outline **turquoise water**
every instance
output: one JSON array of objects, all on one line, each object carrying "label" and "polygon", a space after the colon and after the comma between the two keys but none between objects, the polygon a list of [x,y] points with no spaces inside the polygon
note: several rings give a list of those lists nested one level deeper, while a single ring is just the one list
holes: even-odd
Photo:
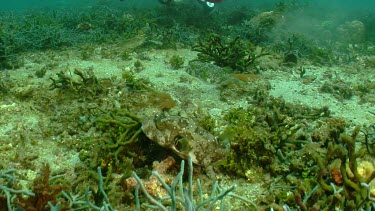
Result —
[{"label": "turquoise water", "polygon": [[176,0],[164,5],[157,0],[110,0],[52,1],[42,0],[8,1],[0,0],[0,211],[17,210],[188,210],[375,210],[375,2],[371,0],[325,0],[307,1],[289,0],[281,1],[225,0],[213,6],[197,0]]},{"label": "turquoise water", "polygon": [[[15,0],[11,1],[1,0],[0,3],[2,10],[14,10],[36,8],[42,8],[47,7],[51,9],[71,6],[74,7],[82,7],[91,6],[99,3],[112,4],[117,6],[122,4],[123,5],[135,5],[140,7],[145,6],[153,5],[157,4],[158,0],[126,0],[122,1],[110,0],[92,0],[70,1],[58,0],[54,1],[46,0],[29,0],[31,1],[23,0]],[[360,1],[350,0],[334,0],[330,1],[318,0],[307,0],[303,1],[293,1],[296,2],[305,2],[313,5],[325,7],[329,7],[335,9],[341,9],[339,8],[347,9],[348,11],[359,8],[364,9],[369,9],[374,8],[375,4],[372,0],[364,0]],[[252,1],[238,0],[234,0],[230,1],[228,0],[221,3],[227,6],[228,5],[240,5],[245,4],[257,6],[262,5],[271,5],[281,1],[270,0],[260,1],[250,0]],[[194,0],[191,0],[190,3],[194,4]],[[120,4],[116,3],[120,1]]]},{"label": "turquoise water", "polygon": [[117,7],[128,7],[126,6],[145,7],[157,5],[157,1],[147,0],[142,0],[138,1],[134,0],[119,2],[121,1],[105,0],[98,0],[100,1],[92,0],[70,1],[59,0],[55,1],[41,0],[23,1],[19,0],[13,1],[0,1],[1,10],[12,11],[24,10],[33,9],[41,9],[45,8],[50,9],[55,9],[78,8],[85,8],[90,7],[94,5],[100,4],[105,5],[111,5]]}]

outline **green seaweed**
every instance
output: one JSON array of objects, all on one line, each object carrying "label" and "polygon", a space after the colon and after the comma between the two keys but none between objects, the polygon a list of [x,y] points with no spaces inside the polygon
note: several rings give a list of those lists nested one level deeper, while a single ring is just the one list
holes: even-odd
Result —
[{"label": "green seaweed", "polygon": [[[311,192],[310,197],[306,197],[304,189],[297,190],[295,193],[296,202],[301,210],[308,210],[307,207],[314,207],[320,210],[333,210],[339,207],[343,207],[346,210],[358,210],[362,209],[366,210],[371,209],[373,202],[370,196],[370,188],[369,184],[375,177],[375,171],[372,171],[371,175],[365,178],[359,174],[357,167],[358,163],[358,158],[363,158],[365,154],[366,150],[363,148],[356,150],[356,144],[357,136],[360,131],[360,127],[356,127],[351,136],[345,134],[341,134],[338,142],[329,142],[324,155],[317,154],[316,151],[311,154],[318,166],[317,177],[317,181],[318,185],[317,189],[317,193]],[[336,160],[340,161],[332,171],[327,168]],[[330,178],[328,172],[330,172],[335,175]],[[348,175],[351,171],[352,176]],[[303,195],[305,195],[305,199],[303,199]]]},{"label": "green seaweed", "polygon": [[258,107],[250,108],[245,109],[241,108],[232,110],[225,115],[225,118],[229,125],[220,137],[222,138],[229,139],[231,144],[231,151],[225,168],[227,171],[235,173],[240,176],[246,177],[246,172],[255,166],[259,166],[264,170],[276,174],[283,174],[290,170],[287,163],[287,159],[281,150],[286,147],[288,139],[292,136],[294,132],[282,127],[277,126],[286,121],[286,116],[280,113],[276,110],[263,109]]},{"label": "green seaweed", "polygon": [[306,127],[305,123],[306,119],[314,120],[329,116],[329,110],[325,107],[317,109],[301,106],[296,106],[286,103],[282,99],[266,98],[266,101],[257,101],[258,104],[250,106],[246,108],[239,108],[233,109],[224,115],[224,119],[228,125],[224,131],[220,136],[222,140],[230,143],[231,149],[224,169],[229,172],[239,176],[248,178],[247,173],[255,168],[260,168],[262,172],[267,172],[273,175],[285,175],[294,172],[300,176],[307,168],[311,167],[311,160],[305,156],[304,148],[306,144],[310,143],[311,137]]},{"label": "green seaweed", "polygon": [[133,169],[132,159],[140,159],[135,152],[136,146],[134,143],[137,141],[139,136],[142,131],[141,126],[141,122],[139,118],[127,112],[118,110],[114,110],[107,114],[105,113],[96,118],[93,123],[97,130],[102,131],[102,138],[94,139],[88,142],[96,142],[100,146],[94,149],[97,150],[97,154],[85,153],[87,151],[81,151],[80,155],[81,160],[91,163],[88,165],[92,168],[99,166],[106,172],[126,172],[130,175],[129,171]]},{"label": "green seaweed", "polygon": [[[93,97],[97,96],[105,92],[105,88],[96,77],[92,68],[90,68],[86,71],[87,70],[74,69],[74,76],[70,73],[69,75],[64,71],[57,73],[57,78],[49,77],[52,82],[50,85],[50,90],[59,89],[57,90],[73,93],[80,96],[85,95]],[[73,77],[78,75],[78,78]]]},{"label": "green seaweed", "polygon": [[198,60],[206,62],[213,62],[217,65],[221,67],[230,67],[233,71],[240,72],[246,72],[250,66],[254,64],[257,58],[264,56],[269,54],[262,50],[258,55],[256,52],[256,46],[252,45],[250,42],[246,42],[237,37],[233,39],[226,43],[221,36],[216,34],[210,34],[207,39],[198,41],[197,45],[193,46],[193,50],[198,52]]},{"label": "green seaweed", "polygon": [[340,80],[335,80],[331,82],[326,82],[320,87],[320,91],[326,93],[328,93],[332,95],[339,100],[347,100],[352,98],[354,94],[353,88],[352,88],[350,84],[346,84],[344,81]]},{"label": "green seaweed", "polygon": [[169,60],[168,62],[172,68],[173,69],[179,69],[183,66],[184,62],[184,61],[183,57],[177,55],[173,55]]}]

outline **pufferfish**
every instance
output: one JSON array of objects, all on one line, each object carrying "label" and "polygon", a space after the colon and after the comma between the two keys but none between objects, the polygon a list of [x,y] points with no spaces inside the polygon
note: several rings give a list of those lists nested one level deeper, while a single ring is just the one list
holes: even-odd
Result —
[{"label": "pufferfish", "polygon": [[216,137],[196,124],[192,119],[186,118],[179,116],[167,115],[163,113],[153,116],[155,117],[144,120],[142,124],[142,130],[147,137],[154,142],[163,147],[172,150],[177,155],[183,159],[188,159],[190,154],[193,163],[205,167],[215,164],[224,159],[229,151],[229,147],[219,143]]}]

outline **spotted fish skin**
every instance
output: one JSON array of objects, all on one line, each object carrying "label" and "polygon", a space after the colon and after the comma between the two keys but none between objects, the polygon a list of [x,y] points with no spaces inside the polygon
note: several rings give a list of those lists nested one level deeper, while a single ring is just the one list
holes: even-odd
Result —
[{"label": "spotted fish skin", "polygon": [[193,163],[206,167],[225,158],[225,156],[229,150],[228,148],[218,143],[216,137],[197,125],[192,119],[169,115],[160,114],[152,118],[144,120],[142,124],[142,128],[145,135],[150,139],[161,146],[170,149],[183,159],[188,159],[189,154],[192,158]]}]

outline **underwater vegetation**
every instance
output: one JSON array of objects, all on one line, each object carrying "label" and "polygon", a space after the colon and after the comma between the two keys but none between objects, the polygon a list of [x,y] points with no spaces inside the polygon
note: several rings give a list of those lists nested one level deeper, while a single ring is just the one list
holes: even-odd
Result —
[{"label": "underwater vegetation", "polygon": [[257,58],[267,55],[268,53],[263,52],[263,49],[257,54],[255,46],[248,42],[246,42],[237,37],[227,43],[224,42],[222,37],[216,34],[211,34],[204,40],[200,40],[197,45],[195,45],[192,49],[198,52],[198,60],[205,62],[209,62],[213,61],[217,65],[221,67],[227,67],[231,68],[235,72],[245,72],[248,70],[249,66],[254,65]]},{"label": "underwater vegetation", "polygon": [[302,34],[298,34],[294,33],[295,34],[286,34],[279,39],[281,40],[273,45],[274,50],[281,53],[283,56],[284,64],[289,65],[296,65],[299,59],[306,59],[313,63],[320,65],[331,65],[334,61],[334,55],[331,48],[327,47],[322,47],[317,44],[314,40]]},{"label": "underwater vegetation", "polygon": [[[138,10],[95,6],[84,10],[60,11],[36,10],[17,15],[0,12],[0,119],[0,210],[139,210],[146,209],[173,210],[229,209],[268,210],[373,210],[375,205],[375,163],[375,122],[361,125],[337,114],[337,108],[313,103],[311,107],[271,96],[274,87],[281,75],[305,88],[293,90],[292,96],[313,90],[324,95],[339,106],[354,102],[368,105],[368,119],[374,118],[375,90],[372,70],[375,66],[374,45],[374,15],[359,16],[336,22],[331,20],[336,14],[319,18],[311,31],[301,32],[293,28],[292,20],[300,18],[309,7],[297,1],[282,1],[271,8],[263,9],[231,7],[207,15],[196,5],[184,3],[144,10]],[[49,145],[54,146],[52,154],[57,161],[42,160]],[[31,115],[30,122],[20,118],[26,114]],[[16,120],[13,130],[3,133]]]},{"label": "underwater vegetation", "polygon": [[[143,206],[148,207],[154,208],[167,211],[168,210],[177,210],[177,205],[181,204],[184,210],[194,210],[205,209],[209,210],[216,206],[215,203],[224,200],[225,198],[232,197],[243,201],[247,203],[256,208],[255,204],[249,200],[242,197],[234,193],[237,185],[224,189],[219,187],[219,183],[216,181],[213,185],[212,190],[208,198],[204,199],[201,185],[199,179],[197,180],[197,184],[199,192],[199,202],[195,200],[193,196],[194,192],[193,187],[193,165],[191,155],[188,160],[188,187],[183,187],[184,164],[184,160],[181,161],[181,167],[180,171],[173,181],[170,186],[169,186],[157,171],[153,171],[152,175],[162,184],[164,188],[167,192],[169,196],[158,199],[160,200],[155,200],[147,191],[142,181],[134,171],[133,174],[134,177],[137,182],[135,194],[136,198],[136,209],[139,210],[141,206],[139,200],[139,188],[144,193],[151,204],[142,204]],[[166,200],[171,201],[170,208],[164,206],[161,200],[166,201]],[[226,210],[224,203],[221,203],[220,210]]]},{"label": "underwater vegetation", "polygon": [[[342,132],[343,126],[336,125],[340,127],[329,129],[329,138],[323,136],[314,138],[314,144],[306,145],[304,150],[308,158],[313,160],[316,166],[301,176],[305,177],[301,182],[296,184],[296,189],[293,196],[290,200],[298,205],[301,210],[333,210],[339,208],[346,210],[370,209],[373,205],[372,192],[372,181],[374,177],[374,167],[371,161],[371,155],[366,150],[366,144],[357,137],[360,132],[360,127],[356,127],[350,137]],[[323,135],[324,128],[322,126],[321,131],[314,131],[315,135],[316,133]],[[331,119],[329,124],[336,124],[341,122]],[[362,142],[359,149],[357,148],[358,142]]]},{"label": "underwater vegetation", "polygon": [[94,74],[93,69],[83,70],[75,69],[73,73],[74,75],[79,77],[79,79],[75,80],[74,77],[63,71],[57,74],[57,80],[52,77],[49,79],[52,80],[50,87],[51,90],[58,89],[61,91],[68,91],[73,92],[79,95],[89,96],[93,97],[97,96],[101,94],[105,91],[105,87],[100,83]]},{"label": "underwater vegetation", "polygon": [[184,60],[181,56],[175,55],[173,55],[169,60],[168,62],[173,69],[178,69],[182,68],[183,64],[184,64]]},{"label": "underwater vegetation", "polygon": [[248,174],[254,166],[260,167],[264,171],[269,172],[274,175],[280,175],[294,171],[303,171],[306,167],[301,159],[299,150],[305,144],[309,142],[309,135],[304,132],[307,129],[302,120],[308,116],[309,119],[316,119],[329,116],[329,111],[327,108],[313,109],[306,107],[298,109],[286,103],[279,99],[269,99],[265,102],[261,102],[255,107],[233,109],[226,114],[224,118],[229,124],[220,136],[221,138],[230,140],[232,150],[224,167],[228,171],[242,176],[252,180]]}]

